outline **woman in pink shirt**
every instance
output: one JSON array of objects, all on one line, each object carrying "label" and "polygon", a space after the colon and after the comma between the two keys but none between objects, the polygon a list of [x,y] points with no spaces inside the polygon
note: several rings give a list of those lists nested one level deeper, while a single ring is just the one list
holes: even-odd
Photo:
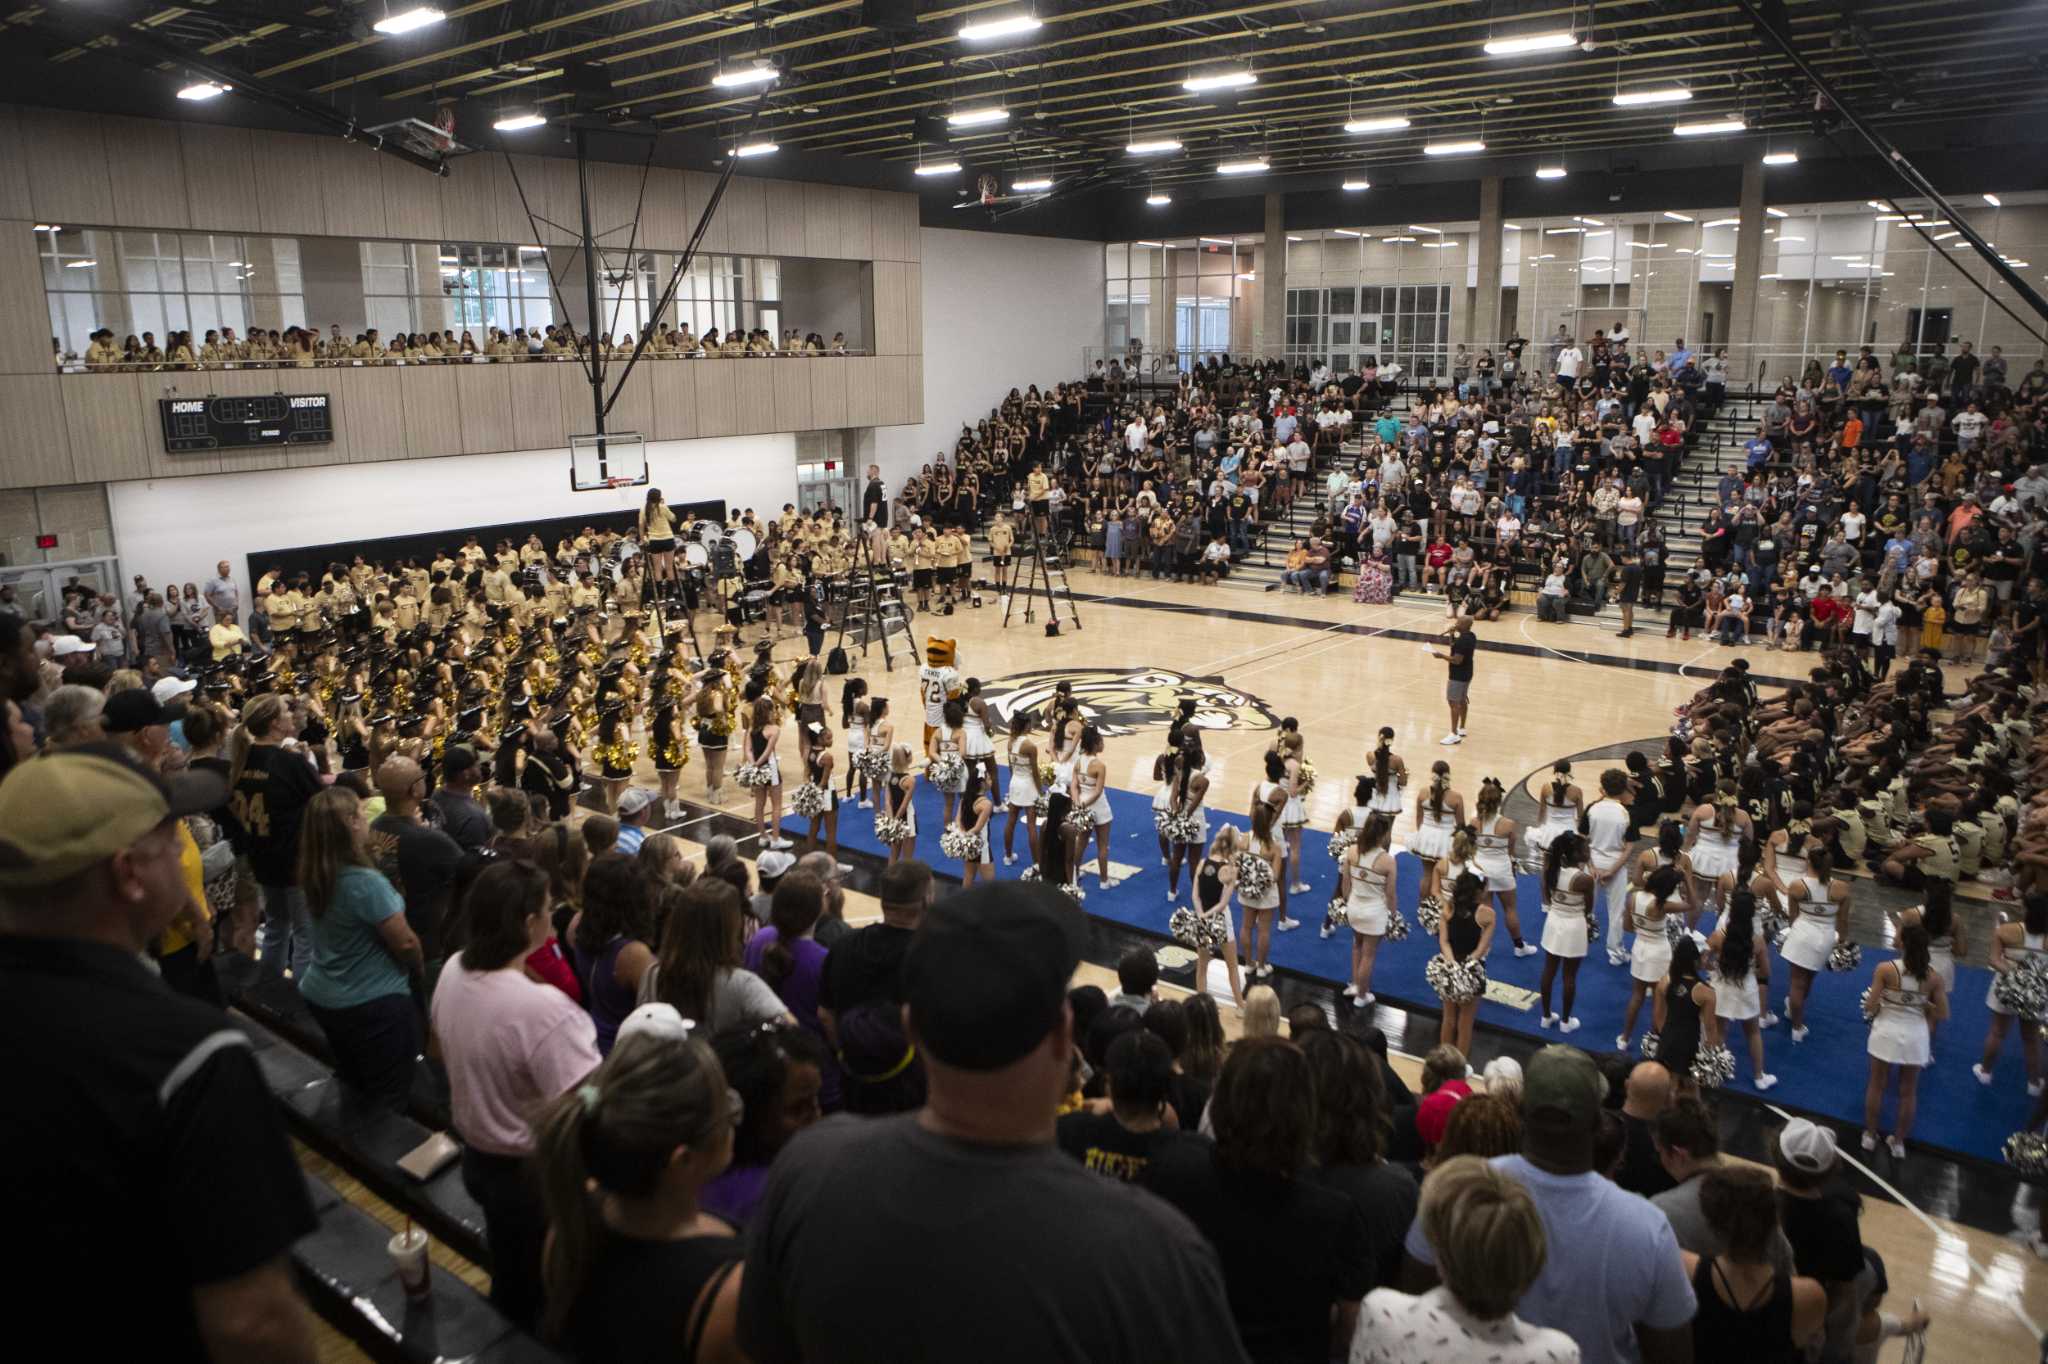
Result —
[{"label": "woman in pink shirt", "polygon": [[468,944],[445,964],[432,1000],[432,1033],[449,1075],[453,1127],[464,1144],[462,1182],[484,1211],[493,1267],[491,1301],[507,1317],[531,1331],[542,1303],[541,1255],[546,1223],[538,1189],[525,1168],[536,1143],[533,1124],[550,1102],[583,1080],[599,1063],[593,1020],[566,994],[527,975],[524,962],[551,937],[548,876],[526,862],[505,861],[484,870],[463,902],[468,924]]}]

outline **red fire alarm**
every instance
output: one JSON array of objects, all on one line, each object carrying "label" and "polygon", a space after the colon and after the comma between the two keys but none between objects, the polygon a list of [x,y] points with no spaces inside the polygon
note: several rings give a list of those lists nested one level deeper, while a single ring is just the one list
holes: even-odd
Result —
[{"label": "red fire alarm", "polygon": [[58,537],[54,534],[41,534],[36,537],[35,545],[40,550],[51,550],[58,547]]}]

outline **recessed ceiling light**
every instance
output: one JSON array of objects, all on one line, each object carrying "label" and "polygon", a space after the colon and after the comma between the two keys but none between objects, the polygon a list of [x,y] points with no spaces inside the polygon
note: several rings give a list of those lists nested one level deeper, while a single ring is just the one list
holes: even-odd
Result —
[{"label": "recessed ceiling light", "polygon": [[1183,145],[1179,140],[1171,138],[1161,138],[1145,140],[1135,140],[1126,145],[1127,154],[1138,155],[1146,155],[1175,152],[1181,150]]},{"label": "recessed ceiling light", "polygon": [[1722,218],[1709,221],[1702,226],[1708,229],[1730,226],[1739,226],[1740,218]]},{"label": "recessed ceiling light", "polygon": [[932,163],[922,163],[914,168],[914,174],[920,176],[935,176],[959,173],[962,165],[957,161],[943,161]]},{"label": "recessed ceiling light", "polygon": [[988,106],[956,111],[948,114],[947,120],[950,127],[979,127],[1004,122],[1009,118],[1009,110],[998,106]]},{"label": "recessed ceiling light", "polygon": [[1579,234],[1584,232],[1583,227],[1560,227],[1545,229],[1545,235],[1556,235]]},{"label": "recessed ceiling light", "polygon": [[1616,92],[1611,99],[1615,106],[1632,106],[1665,104],[1689,101],[1693,96],[1690,90],[1682,86],[1663,86]]},{"label": "recessed ceiling light", "polygon": [[1576,35],[1568,30],[1564,30],[1490,39],[1483,44],[1483,49],[1488,55],[1505,56],[1566,49],[1576,45]]},{"label": "recessed ceiling light", "polygon": [[1666,219],[1677,222],[1690,223],[1696,221],[1692,216],[1673,211],[1664,211],[1662,216]]},{"label": "recessed ceiling light", "polygon": [[[440,264],[455,264],[459,263],[459,257],[451,255],[442,255],[437,258]],[[242,262],[232,261],[227,263],[232,266],[243,264]]]},{"label": "recessed ceiling light", "polygon": [[1989,206],[1998,207],[2002,206],[2001,201],[1998,195],[1991,193],[1985,193],[1981,195],[1982,200]]},{"label": "recessed ceiling light", "polygon": [[1768,216],[1775,219],[1782,219],[1790,216],[1786,211],[1775,208],[1766,208],[1765,211]]},{"label": "recessed ceiling light", "polygon": [[1424,154],[1434,156],[1459,155],[1483,152],[1486,148],[1486,144],[1480,140],[1466,140],[1426,144],[1423,149]]},{"label": "recessed ceiling light", "polygon": [[177,90],[177,99],[195,102],[209,101],[231,91],[231,86],[207,80],[201,80]]},{"label": "recessed ceiling light", "polygon": [[1555,180],[1567,177],[1567,168],[1560,166],[1547,166],[1538,168],[1534,173],[1536,178],[1542,180]]},{"label": "recessed ceiling light", "polygon": [[1413,243],[1417,240],[1413,236],[1403,235],[1391,235],[1381,239],[1385,242],[1390,243]]},{"label": "recessed ceiling light", "polygon": [[958,30],[957,37],[964,41],[987,41],[1035,31],[1043,27],[1042,21],[1030,13],[1021,13],[965,25]]},{"label": "recessed ceiling light", "polygon": [[1738,116],[1723,119],[1682,123],[1674,126],[1673,133],[1679,136],[1698,136],[1745,131],[1746,122]]},{"label": "recessed ceiling light", "polygon": [[1386,115],[1350,120],[1343,126],[1345,132],[1355,134],[1402,130],[1411,127],[1411,120],[1403,115]]},{"label": "recessed ceiling light", "polygon": [[763,140],[737,146],[733,150],[733,155],[742,158],[749,158],[773,154],[779,150],[779,145],[772,141]]},{"label": "recessed ceiling light", "polygon": [[1430,235],[1442,235],[1441,230],[1433,227],[1411,224],[1405,229],[1409,232]]},{"label": "recessed ceiling light", "polygon": [[722,68],[712,77],[711,85],[721,88],[732,88],[771,82],[779,79],[780,71],[771,63],[762,58],[746,65]]},{"label": "recessed ceiling light", "polygon": [[1605,221],[1593,217],[1575,216],[1573,221],[1583,225],[1595,227],[1606,227]]},{"label": "recessed ceiling light", "polygon": [[1761,159],[1763,166],[1778,166],[1796,164],[1800,158],[1795,151],[1778,151],[1765,154]]},{"label": "recessed ceiling light", "polygon": [[72,261],[66,263],[66,268],[73,269],[80,269],[95,266],[97,263],[96,259],[90,258]]},{"label": "recessed ceiling light", "polygon": [[1292,234],[1288,234],[1285,239],[1290,242],[1300,242],[1304,240],[1303,238]]},{"label": "recessed ceiling light", "polygon": [[1223,238],[1216,238],[1203,236],[1198,238],[1199,242],[1208,244],[1219,245],[1232,245],[1231,239]]},{"label": "recessed ceiling light", "polygon": [[1770,280],[1781,279],[1783,274],[1776,272],[1760,274],[1759,279]]},{"label": "recessed ceiling light", "polygon": [[528,111],[503,114],[493,124],[494,130],[505,132],[521,131],[541,126],[546,123],[546,119],[536,113]]},{"label": "recessed ceiling light", "polygon": [[1172,203],[1172,197],[1168,194],[1156,191],[1149,194],[1146,199],[1146,203],[1151,206],[1163,206]]},{"label": "recessed ceiling light", "polygon": [[1236,175],[1262,173],[1269,169],[1269,163],[1262,157],[1253,159],[1221,163],[1216,167],[1218,174],[1229,175]]},{"label": "recessed ceiling light", "polygon": [[372,25],[374,31],[393,36],[401,35],[442,22],[445,18],[444,11],[430,6],[420,5],[395,13],[387,12],[385,17]]},{"label": "recessed ceiling light", "polygon": [[1349,192],[1358,192],[1368,190],[1370,186],[1369,182],[1364,176],[1356,176],[1345,179],[1341,186],[1342,190]]},{"label": "recessed ceiling light", "polygon": [[1191,77],[1182,82],[1182,88],[1189,93],[1204,93],[1220,90],[1242,88],[1257,84],[1258,76],[1250,71],[1239,70]]},{"label": "recessed ceiling light", "polygon": [[50,232],[54,233],[62,230],[61,225],[49,224],[35,224],[33,228],[34,232]]},{"label": "recessed ceiling light", "polygon": [[1508,223],[1503,225],[1504,231],[1519,231],[1523,230],[1522,225],[1513,223]]},{"label": "recessed ceiling light", "polygon": [[1049,190],[1054,182],[1050,177],[1033,177],[1012,181],[1012,188],[1014,192],[1027,193]]},{"label": "recessed ceiling light", "polygon": [[1931,240],[1940,241],[1960,235],[1958,231],[1951,229],[1951,230],[1935,234]]},{"label": "recessed ceiling light", "polygon": [[1889,212],[1893,210],[1891,205],[1883,201],[1873,199],[1866,201],[1866,206],[1874,210],[1882,212]]}]

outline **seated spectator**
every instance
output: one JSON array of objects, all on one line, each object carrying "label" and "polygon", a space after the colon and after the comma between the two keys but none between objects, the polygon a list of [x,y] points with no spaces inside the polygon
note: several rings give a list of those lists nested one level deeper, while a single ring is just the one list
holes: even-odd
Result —
[{"label": "seated spectator", "polygon": [[1423,1186],[1417,1222],[1427,1241],[1443,1282],[1418,1298],[1388,1288],[1376,1289],[1365,1299],[1349,1349],[1350,1364],[1404,1364],[1423,1357],[1433,1364],[1572,1364],[1582,1358],[1579,1347],[1563,1332],[1526,1323],[1515,1315],[1515,1307],[1552,1257],[1544,1222],[1531,1195],[1516,1179],[1477,1156],[1455,1157],[1432,1172]]},{"label": "seated spectator", "polygon": [[772,1160],[795,1135],[820,1119],[828,1057],[823,1045],[804,1029],[769,1023],[721,1032],[711,1040],[728,1083],[741,1099],[741,1114],[728,1167],[701,1189],[700,1207],[737,1228],[745,1228],[765,1187]]}]

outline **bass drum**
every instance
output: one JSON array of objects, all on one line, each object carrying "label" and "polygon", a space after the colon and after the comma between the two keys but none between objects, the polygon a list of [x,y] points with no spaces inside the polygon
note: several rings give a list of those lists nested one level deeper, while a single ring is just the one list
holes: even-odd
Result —
[{"label": "bass drum", "polygon": [[693,568],[702,569],[709,566],[709,554],[704,544],[695,542],[691,542],[684,546],[683,552],[686,562]]},{"label": "bass drum", "polygon": [[707,546],[725,537],[723,527],[717,522],[709,520],[702,520],[693,524],[690,537]]},{"label": "bass drum", "polygon": [[752,559],[758,548],[758,542],[753,532],[743,528],[737,528],[729,534],[736,556],[743,562]]}]

